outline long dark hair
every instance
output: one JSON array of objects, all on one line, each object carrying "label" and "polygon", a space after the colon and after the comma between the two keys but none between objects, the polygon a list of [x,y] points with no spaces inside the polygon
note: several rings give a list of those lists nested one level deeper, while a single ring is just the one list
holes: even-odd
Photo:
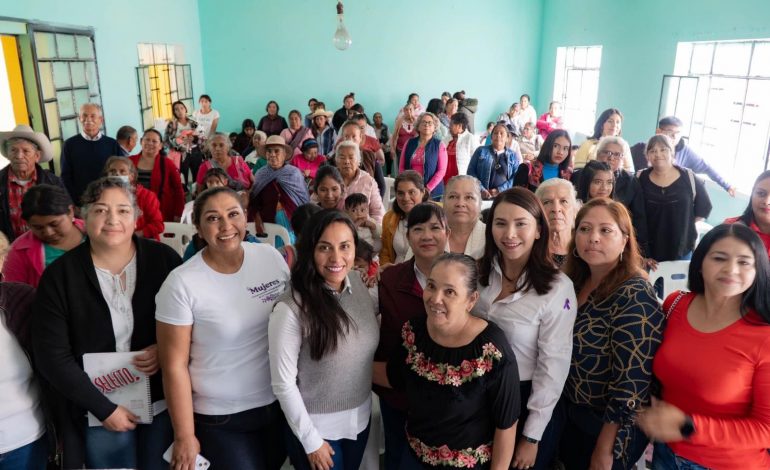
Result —
[{"label": "long dark hair", "polygon": [[753,284],[742,295],[740,310],[742,316],[748,313],[749,309],[754,309],[761,318],[765,324],[770,324],[770,262],[767,255],[767,250],[760,238],[753,230],[743,224],[722,224],[707,232],[694,251],[689,267],[688,278],[688,286],[691,291],[698,294],[705,294],[705,285],[701,271],[704,259],[714,243],[728,237],[733,237],[748,245],[754,255],[756,275]]},{"label": "long dark hair", "polygon": [[541,146],[541,150],[537,158],[537,160],[544,164],[552,164],[552,160],[553,146],[557,138],[562,137],[566,138],[569,144],[570,149],[568,151],[568,155],[559,165],[559,172],[565,171],[572,166],[572,146],[571,139],[567,131],[562,129],[557,129],[550,133]]},{"label": "long dark hair", "polygon": [[590,187],[594,177],[597,172],[604,171],[609,172],[613,179],[613,187],[610,195],[610,199],[614,199],[615,195],[615,179],[614,174],[610,167],[607,163],[594,160],[590,160],[579,174],[579,180],[577,186],[577,198],[584,203],[588,202],[591,199],[590,194]]},{"label": "long dark hair", "polygon": [[333,292],[325,286],[325,282],[315,265],[314,254],[317,245],[327,227],[334,223],[344,223],[351,230],[354,241],[358,244],[357,231],[352,221],[345,213],[335,209],[327,209],[319,212],[312,216],[303,229],[297,245],[297,259],[291,270],[291,279],[292,297],[299,307],[304,330],[307,334],[310,350],[310,357],[315,360],[320,360],[326,355],[335,351],[339,342],[340,336],[347,333],[353,322],[340,304]]},{"label": "long dark hair", "polygon": [[505,261],[495,242],[492,231],[494,223],[495,212],[500,203],[512,204],[522,208],[533,216],[539,227],[540,238],[534,241],[533,247],[522,273],[523,281],[517,291],[525,291],[533,287],[539,296],[546,294],[551,290],[552,283],[557,279],[559,271],[553,263],[549,249],[550,231],[545,211],[539,199],[530,191],[524,188],[516,187],[498,194],[491,207],[485,231],[485,247],[484,254],[480,261],[480,282],[482,286],[489,286],[489,278],[493,268],[493,262],[496,258],[502,272],[505,273]]},{"label": "long dark hair", "polygon": [[[614,108],[609,108],[602,112],[595,123],[594,132],[590,139],[601,139],[603,130],[603,126],[608,119],[613,115],[617,114],[621,119],[621,124],[623,120],[623,115],[618,109]],[[620,136],[622,133],[622,129],[621,131]]]},{"label": "long dark hair", "polygon": [[755,222],[755,217],[753,212],[752,201],[753,195],[757,185],[762,181],[770,177],[770,169],[761,173],[757,178],[754,183],[747,207],[743,213],[739,218],[739,220],[748,226]]},{"label": "long dark hair", "polygon": [[21,204],[21,216],[26,222],[35,215],[44,216],[55,216],[67,214],[73,207],[73,203],[68,192],[62,187],[54,185],[42,184],[32,186],[24,195]]}]

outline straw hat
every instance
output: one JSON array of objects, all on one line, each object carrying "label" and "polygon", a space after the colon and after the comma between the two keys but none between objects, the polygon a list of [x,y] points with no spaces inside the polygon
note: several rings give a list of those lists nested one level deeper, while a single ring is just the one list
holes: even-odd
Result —
[{"label": "straw hat", "polygon": [[325,110],[324,108],[316,108],[313,113],[308,116],[311,120],[318,116],[324,116],[328,118],[332,117],[334,113]]},{"label": "straw hat", "polygon": [[292,158],[294,150],[291,146],[286,144],[284,138],[278,135],[274,135],[267,138],[266,142],[264,145],[265,149],[266,149],[272,146],[282,146],[286,153],[286,159],[287,161]]},{"label": "straw hat", "polygon": [[40,158],[39,163],[45,163],[50,162],[53,158],[53,148],[47,136],[40,132],[36,132],[30,127],[26,125],[17,125],[12,131],[0,132],[0,154],[6,157],[6,143],[10,140],[16,138],[22,138],[36,144],[40,152]]}]

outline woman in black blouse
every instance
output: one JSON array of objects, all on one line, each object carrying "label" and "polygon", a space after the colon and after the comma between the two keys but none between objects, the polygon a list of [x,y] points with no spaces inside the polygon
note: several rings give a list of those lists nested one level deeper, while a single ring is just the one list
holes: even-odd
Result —
[{"label": "woman in black blouse", "polygon": [[638,176],[645,202],[649,250],[646,255],[655,262],[648,262],[648,266],[655,268],[658,262],[690,259],[697,237],[695,223],[708,217],[712,208],[710,200],[703,182],[694,176],[692,170],[674,165],[675,151],[670,139],[664,135],[655,135],[648,141],[646,154],[651,167],[641,171]]},{"label": "woman in black blouse", "polygon": [[470,311],[480,296],[477,290],[478,273],[475,260],[466,255],[447,253],[436,259],[422,294],[427,316],[407,321],[402,328],[402,346],[396,350],[387,365],[387,374],[382,366],[375,367],[374,379],[377,384],[405,390],[408,402],[406,431],[409,447],[401,462],[400,470],[406,470],[448,466],[475,469],[508,469],[512,459],[520,399],[517,363],[504,334],[495,324],[470,315]]},{"label": "woman in black blouse", "polygon": [[658,302],[646,278],[629,214],[622,204],[605,198],[596,198],[583,205],[576,218],[576,231],[571,246],[566,271],[574,283],[579,307],[574,328],[574,344],[572,362],[563,395],[561,413],[564,426],[561,443],[561,460],[568,470],[603,469],[631,469],[647,445],[647,438],[633,423],[636,412],[649,402],[652,365],[652,359],[661,341],[663,316]]}]

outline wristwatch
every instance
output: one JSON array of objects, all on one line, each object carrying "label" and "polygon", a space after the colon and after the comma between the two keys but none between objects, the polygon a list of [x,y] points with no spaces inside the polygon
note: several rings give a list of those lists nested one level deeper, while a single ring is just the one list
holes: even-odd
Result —
[{"label": "wristwatch", "polygon": [[526,436],[522,436],[525,440],[527,442],[533,444],[539,444],[539,441],[533,438]]},{"label": "wristwatch", "polygon": [[695,427],[692,418],[688,415],[685,416],[685,421],[680,428],[680,434],[686,439],[693,435],[695,432]]}]

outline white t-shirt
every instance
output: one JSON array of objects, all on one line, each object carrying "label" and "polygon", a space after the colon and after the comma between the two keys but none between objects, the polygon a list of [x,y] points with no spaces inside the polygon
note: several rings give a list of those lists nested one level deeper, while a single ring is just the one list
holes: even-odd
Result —
[{"label": "white t-shirt", "polygon": [[194,411],[205,415],[227,415],[267,405],[277,400],[272,391],[268,355],[268,320],[276,299],[288,287],[289,269],[281,255],[270,245],[243,242],[244,260],[239,272],[231,274],[217,273],[203,261],[202,251],[170,273],[156,297],[156,320],[173,325],[193,325],[190,352],[189,372],[191,379]]},{"label": "white t-shirt", "polygon": [[211,128],[214,120],[218,119],[221,116],[217,110],[211,109],[209,113],[205,114],[202,113],[201,110],[195,110],[193,114],[193,118],[197,123],[198,125],[196,129],[198,135],[202,136],[206,138],[210,137]]},{"label": "white t-shirt", "polygon": [[0,312],[0,357],[3,363],[0,369],[0,423],[0,455],[18,449],[39,439],[45,432],[43,413],[40,407],[38,385],[34,379],[31,365],[28,358],[14,336],[7,328],[4,314]]}]

